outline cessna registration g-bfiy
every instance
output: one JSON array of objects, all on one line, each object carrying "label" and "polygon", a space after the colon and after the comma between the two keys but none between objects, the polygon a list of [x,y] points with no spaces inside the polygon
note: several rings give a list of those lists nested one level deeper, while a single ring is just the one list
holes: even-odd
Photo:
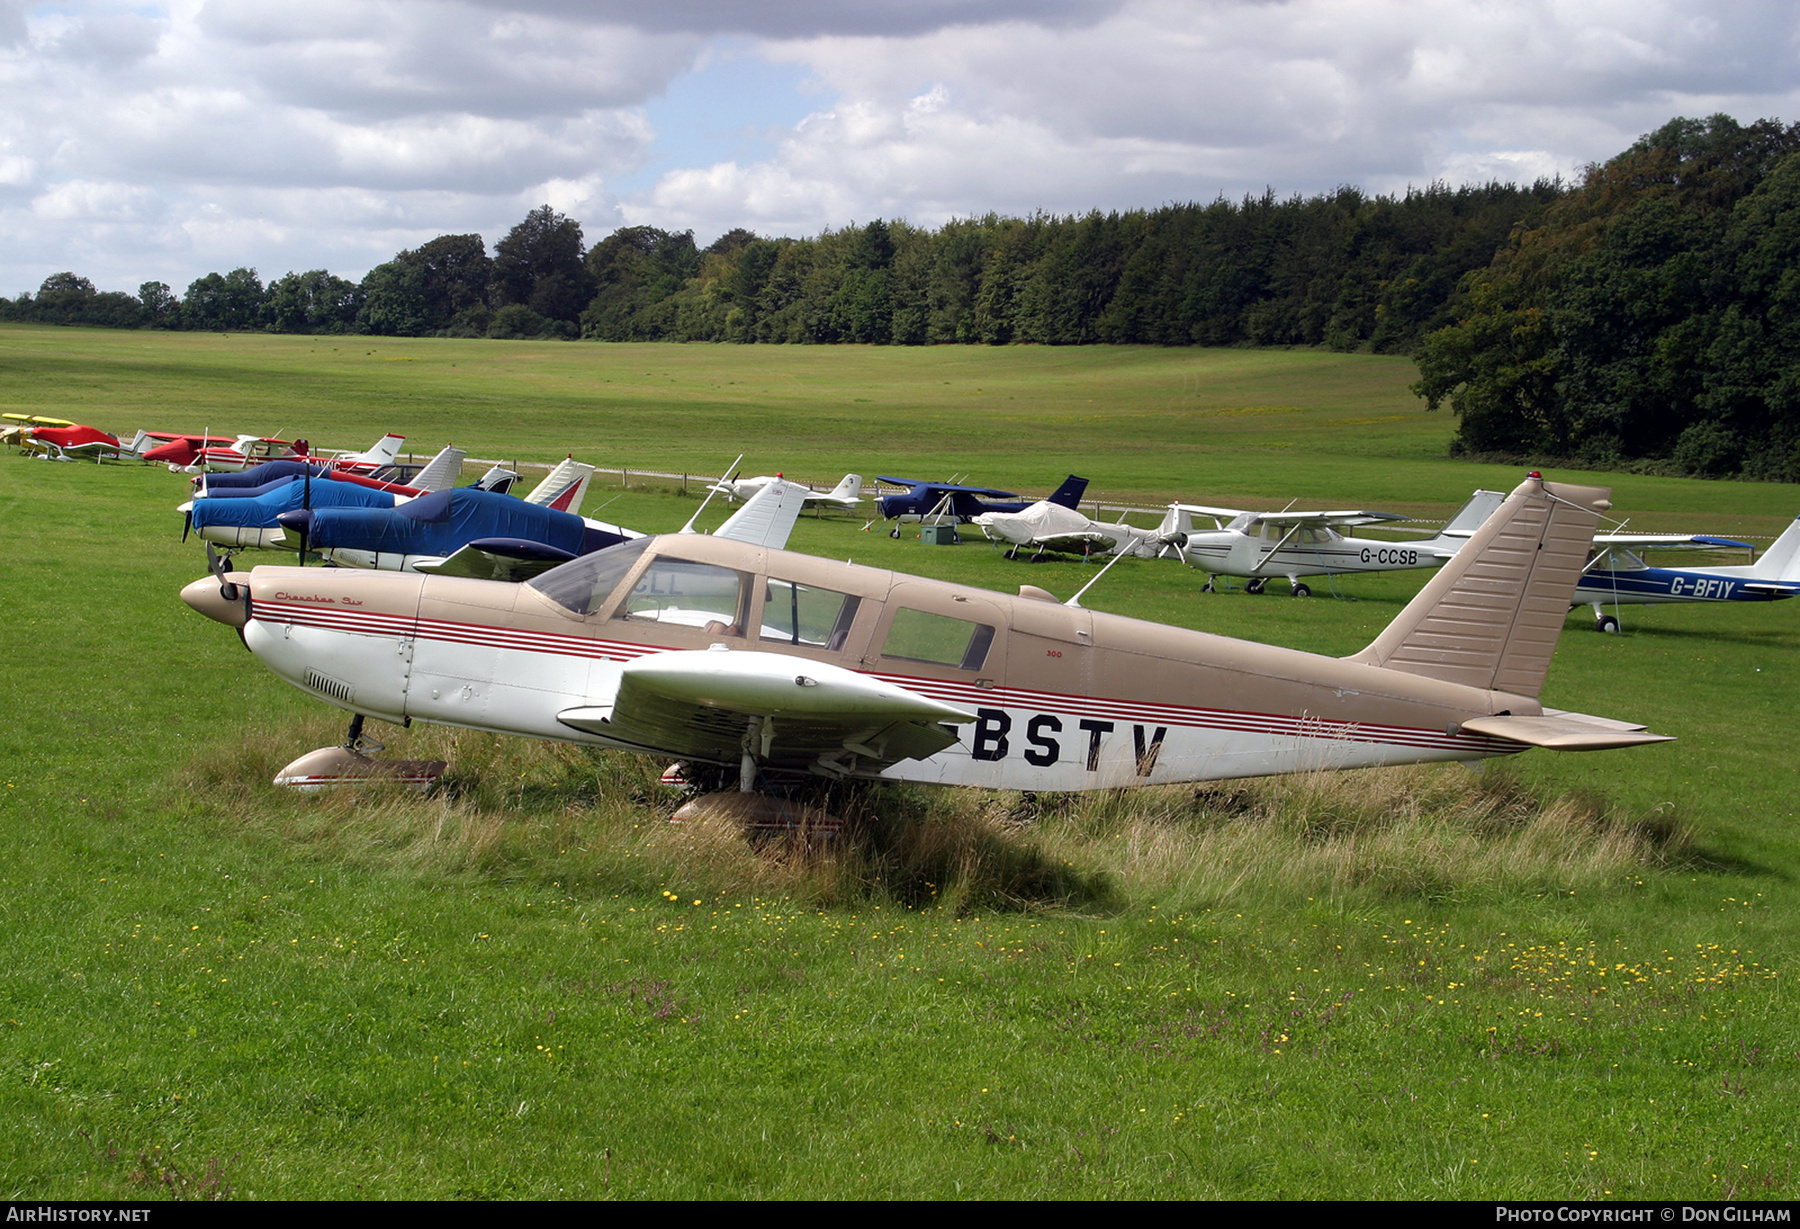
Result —
[{"label": "cessna registration g-bfiy", "polygon": [[682,762],[689,782],[756,788],[806,776],[880,778],[995,788],[1078,790],[1433,761],[1468,761],[1540,747],[1587,751],[1663,740],[1638,725],[1543,708],[1537,697],[1605,499],[1604,489],[1543,483],[1534,474],[1366,650],[1336,659],[1071,607],[1027,586],[1017,597],[695,534],[633,539],[546,572],[523,585],[415,574],[270,567],[203,578],[182,591],[195,610],[239,630],[248,649],[283,680],[352,714],[353,743],[365,715],[392,722],[419,721],[663,755]]},{"label": "cessna registration g-bfiy", "polygon": [[1669,568],[1649,566],[1637,552],[1649,548],[1750,548],[1748,543],[1701,535],[1606,533],[1594,538],[1593,555],[1578,584],[1572,605],[1591,605],[1595,613],[1597,630],[1614,634],[1619,628],[1616,606],[1630,604],[1780,600],[1800,595],[1800,521],[1798,517],[1754,563],[1732,566]]},{"label": "cessna registration g-bfiy", "polygon": [[[1454,555],[1505,498],[1498,492],[1477,490],[1437,535],[1420,540],[1394,541],[1346,536],[1341,529],[1409,519],[1395,514],[1369,511],[1275,512],[1261,513],[1189,504],[1171,504],[1158,532],[1176,543],[1185,563],[1208,573],[1207,592],[1218,575],[1247,578],[1246,592],[1260,595],[1268,578],[1285,577],[1294,596],[1310,596],[1311,589],[1300,577],[1439,567]],[[1194,516],[1213,517],[1214,529],[1194,529]]]}]

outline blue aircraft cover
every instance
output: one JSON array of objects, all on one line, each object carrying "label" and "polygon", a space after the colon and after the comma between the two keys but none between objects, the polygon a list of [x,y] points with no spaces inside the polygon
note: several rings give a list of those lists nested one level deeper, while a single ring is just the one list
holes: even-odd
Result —
[{"label": "blue aircraft cover", "polygon": [[[306,481],[290,479],[255,489],[257,493],[236,492],[231,496],[212,495],[193,501],[191,510],[192,524],[197,529],[212,526],[278,528],[277,518],[281,513],[301,509],[306,498]],[[350,507],[392,509],[395,502],[394,494],[354,484],[326,480],[310,482],[310,501],[313,509]]]},{"label": "blue aircraft cover", "polygon": [[427,494],[390,510],[367,508],[329,508],[316,510],[307,540],[312,549],[346,549],[420,556],[449,556],[476,539],[513,538],[546,544],[574,556],[587,551],[587,526],[580,516],[526,503],[513,497],[466,487]]},{"label": "blue aircraft cover", "polygon": [[315,479],[328,472],[328,466],[289,459],[279,459],[265,462],[237,473],[206,474],[201,486],[209,493],[259,487],[279,479],[302,477],[309,468]]}]

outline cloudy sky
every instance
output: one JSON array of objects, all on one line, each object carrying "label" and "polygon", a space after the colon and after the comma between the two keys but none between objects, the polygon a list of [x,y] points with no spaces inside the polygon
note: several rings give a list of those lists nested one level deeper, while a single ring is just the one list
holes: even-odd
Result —
[{"label": "cloudy sky", "polygon": [[491,242],[545,201],[580,221],[591,243],[623,224],[694,230],[702,245],[733,226],[796,236],[885,216],[931,227],[955,216],[1123,209],[1263,191],[1313,194],[1346,182],[1384,193],[1424,184],[1573,173],[1676,115],[1800,118],[1800,6],[1786,0],[542,0],[0,0],[0,294],[15,294],[66,268],[117,291],[251,265],[266,278],[319,267],[350,277],[440,233],[480,232]]}]

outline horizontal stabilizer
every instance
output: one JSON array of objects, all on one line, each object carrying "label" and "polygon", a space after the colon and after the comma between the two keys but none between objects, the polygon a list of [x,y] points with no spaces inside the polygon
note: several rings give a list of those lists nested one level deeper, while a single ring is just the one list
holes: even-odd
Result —
[{"label": "horizontal stabilizer", "polygon": [[1599,750],[1674,740],[1669,736],[1651,733],[1643,726],[1584,714],[1547,709],[1539,716],[1492,716],[1473,719],[1462,723],[1462,731],[1492,736],[1535,747],[1572,751]]}]

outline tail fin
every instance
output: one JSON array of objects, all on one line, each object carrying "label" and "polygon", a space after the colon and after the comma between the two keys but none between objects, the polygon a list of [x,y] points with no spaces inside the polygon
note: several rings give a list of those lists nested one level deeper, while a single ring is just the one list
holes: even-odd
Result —
[{"label": "tail fin", "polygon": [[1466,503],[1446,523],[1437,537],[1467,538],[1480,528],[1501,505],[1506,497],[1503,493],[1478,488]]},{"label": "tail fin", "polygon": [[828,495],[833,499],[842,499],[854,503],[860,499],[863,481],[862,476],[854,473],[848,473]]},{"label": "tail fin", "polygon": [[773,549],[784,549],[804,503],[807,489],[802,485],[782,478],[767,484],[720,526],[713,536]]},{"label": "tail fin", "polygon": [[408,485],[427,492],[437,491],[453,486],[460,473],[462,463],[466,455],[466,451],[449,446],[445,448],[416,474]]},{"label": "tail fin", "polygon": [[1545,483],[1534,475],[1519,487],[1369,647],[1349,660],[1479,688],[1536,697],[1541,689],[1563,623],[1609,492],[1604,488]]},{"label": "tail fin", "polygon": [[1078,505],[1088,485],[1088,479],[1071,474],[1049,498],[1048,502],[1074,510]]},{"label": "tail fin", "polygon": [[1755,578],[1763,580],[1790,580],[1800,579],[1800,518],[1796,518],[1752,566],[1751,573]]},{"label": "tail fin", "polygon": [[577,514],[596,467],[564,458],[526,498],[525,502]]},{"label": "tail fin", "polygon": [[349,461],[373,463],[378,466],[392,465],[396,460],[405,437],[390,433],[385,435],[369,449],[362,453],[339,459]]}]

